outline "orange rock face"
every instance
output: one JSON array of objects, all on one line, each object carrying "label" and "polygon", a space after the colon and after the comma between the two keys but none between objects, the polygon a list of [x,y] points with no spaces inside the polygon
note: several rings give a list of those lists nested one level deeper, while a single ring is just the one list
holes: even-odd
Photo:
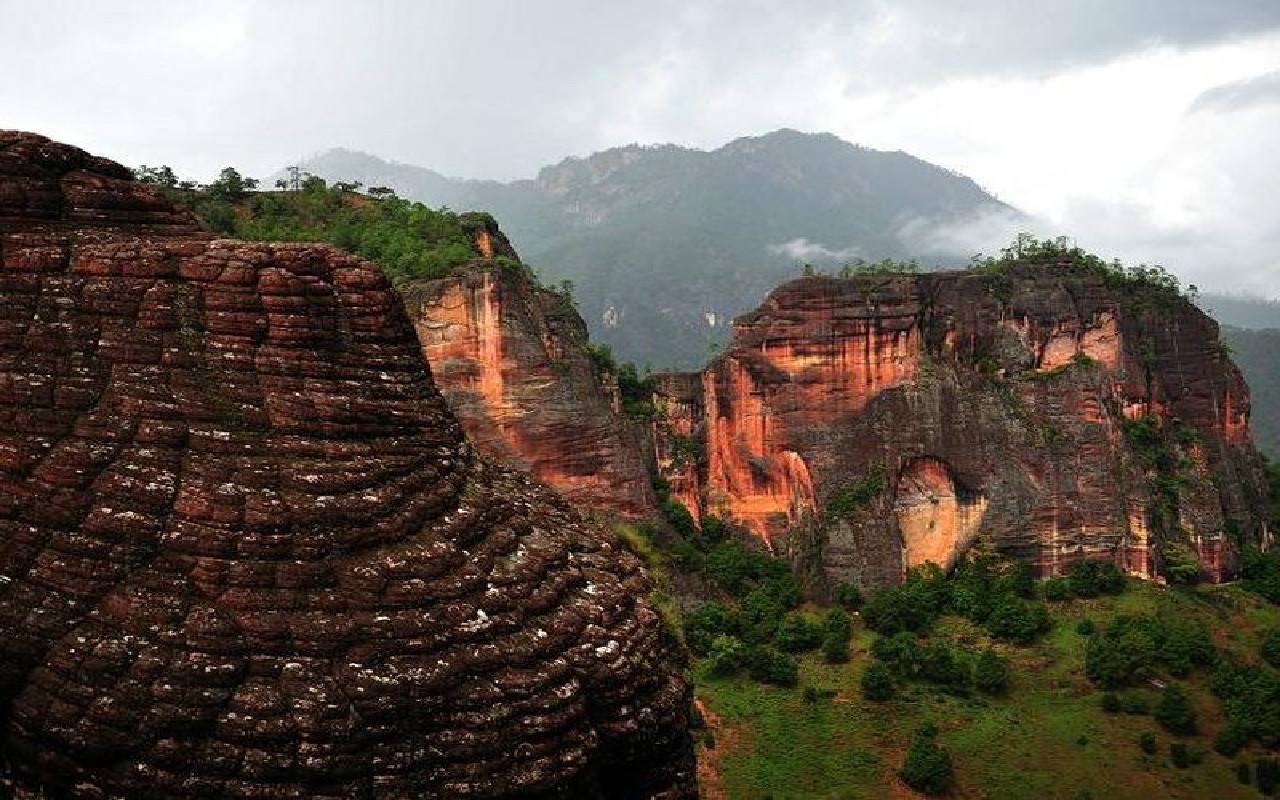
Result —
[{"label": "orange rock face", "polygon": [[1240,541],[1266,542],[1263,479],[1248,431],[1248,392],[1239,373],[1217,344],[1217,325],[1180,299],[1151,306],[1071,265],[1023,266],[1012,269],[1003,287],[976,273],[801,279],[778,288],[758,310],[737,319],[732,345],[697,376],[659,376],[657,404],[668,417],[657,429],[660,455],[672,430],[695,437],[707,454],[699,470],[664,468],[674,488],[700,514],[718,514],[745,524],[777,552],[822,554],[819,579],[887,583],[926,560],[948,565],[975,543],[1033,562],[1044,575],[1060,573],[1073,559],[1108,557],[1138,575],[1159,576],[1163,542],[1184,541],[1199,551],[1208,578],[1221,579],[1236,570]]},{"label": "orange rock face", "polygon": [[[619,413],[616,377],[599,372],[586,351],[587,331],[576,311],[558,295],[535,286],[526,276],[511,267],[477,266],[443,279],[417,284],[403,290],[422,346],[437,382],[468,435],[481,450],[529,472],[582,507],[630,519],[653,515],[655,503],[649,470],[647,435]],[[515,255],[496,232],[483,232],[482,247]]]}]

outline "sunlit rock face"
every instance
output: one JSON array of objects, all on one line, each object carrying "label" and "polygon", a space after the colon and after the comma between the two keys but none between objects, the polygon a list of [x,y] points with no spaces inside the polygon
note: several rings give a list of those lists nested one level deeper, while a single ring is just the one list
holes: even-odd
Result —
[{"label": "sunlit rock face", "polygon": [[[535,285],[517,266],[474,266],[442,279],[418,283],[403,289],[411,317],[436,381],[470,439],[484,452],[525,470],[556,489],[580,507],[627,518],[650,517],[654,512],[646,431],[621,416],[616,376],[596,368],[588,354],[586,324],[564,297]],[[496,231],[483,237],[492,251],[495,242],[512,259],[515,254]]]},{"label": "sunlit rock face", "polygon": [[[1044,575],[1059,574],[1073,561],[1084,557],[1110,558],[1137,575],[1160,576],[1167,546],[1186,543],[1198,553],[1208,578],[1220,580],[1236,571],[1241,543],[1266,542],[1263,472],[1248,431],[1248,388],[1218,342],[1216,324],[1186,301],[1145,302],[1083,270],[1063,265],[1017,265],[1001,278],[967,272],[795,280],[775,290],[758,310],[737,319],[734,342],[700,374],[659,376],[658,406],[667,410],[670,424],[658,426],[660,453],[665,429],[690,430],[706,453],[695,474],[667,469],[700,514],[719,514],[746,525],[776,552],[789,554],[823,583],[854,579],[869,585],[895,582],[910,567],[930,560],[946,566],[974,546],[1028,560]],[[1131,423],[1153,419],[1154,442]]]},{"label": "sunlit rock face", "polygon": [[30,134],[0,132],[0,712],[6,758],[25,791],[77,797],[685,797],[693,794],[687,686],[672,667],[641,565],[550,491],[476,456],[433,383],[401,301],[375,266],[329,247],[214,240],[119,166]]}]

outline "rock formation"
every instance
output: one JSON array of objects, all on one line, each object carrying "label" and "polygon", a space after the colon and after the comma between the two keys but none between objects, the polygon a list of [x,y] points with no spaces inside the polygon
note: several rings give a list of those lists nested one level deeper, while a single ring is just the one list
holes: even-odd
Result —
[{"label": "rock formation", "polygon": [[499,262],[480,262],[445,278],[413,284],[401,289],[437,384],[471,440],[485,453],[530,472],[581,507],[633,519],[655,513],[646,434],[621,416],[616,375],[598,369],[588,354],[586,324],[565,297],[534,284],[499,231],[480,232],[479,251],[486,256],[504,256]]},{"label": "rock formation", "polygon": [[[928,560],[946,565],[974,546],[1031,561],[1043,575],[1058,574],[1076,558],[1111,558],[1135,575],[1156,576],[1177,548],[1193,548],[1212,580],[1233,575],[1242,543],[1265,543],[1264,486],[1259,459],[1249,439],[1249,391],[1219,342],[1216,324],[1180,297],[1144,297],[1072,263],[1014,266],[999,275],[971,272],[799,279],[776,289],[759,309],[736,320],[733,344],[701,373],[659,376],[657,405],[667,414],[658,436],[694,435],[704,456],[696,470],[661,459],[672,488],[700,514],[715,513],[745,524],[777,552],[785,552],[825,583],[851,579],[870,585],[897,581],[905,569]],[[659,440],[660,457],[672,448]]]},{"label": "rock formation", "polygon": [[660,619],[644,599],[650,585],[638,561],[580,518],[556,495],[475,455],[433,383],[400,301],[376,267],[327,246],[215,241],[120,166],[30,134],[0,132],[0,709],[5,755],[22,786],[74,797],[684,797],[692,794],[692,758],[686,727],[689,688],[670,666]]}]

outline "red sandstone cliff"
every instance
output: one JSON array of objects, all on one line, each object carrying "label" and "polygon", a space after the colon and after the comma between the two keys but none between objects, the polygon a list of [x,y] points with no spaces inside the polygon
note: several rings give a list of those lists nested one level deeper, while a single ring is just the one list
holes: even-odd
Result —
[{"label": "red sandstone cliff", "polygon": [[401,289],[436,381],[471,441],[483,451],[527,471],[584,508],[634,519],[654,514],[654,501],[644,433],[619,413],[616,376],[599,374],[587,352],[587,327],[574,308],[562,296],[537,286],[526,274],[498,231],[483,232],[482,252],[507,256],[505,263],[479,262],[446,278],[413,284]]},{"label": "red sandstone cliff", "polygon": [[692,795],[687,686],[667,662],[659,618],[645,600],[650,585],[638,562],[551,492],[476,456],[431,379],[401,301],[375,266],[327,246],[215,241],[117,165],[30,134],[0,132],[0,728],[7,759],[24,784],[75,797],[669,797]]},{"label": "red sandstone cliff", "polygon": [[[778,551],[820,568],[825,580],[896,581],[906,568],[930,559],[946,566],[968,547],[980,546],[1031,561],[1046,575],[1081,557],[1110,557],[1136,575],[1158,575],[1166,548],[1176,541],[1194,547],[1213,580],[1233,574],[1241,542],[1265,542],[1264,483],[1248,430],[1248,388],[1218,343],[1216,323],[1181,299],[1153,308],[1084,270],[1061,264],[1014,267],[1002,278],[974,273],[800,279],[776,289],[759,309],[738,319],[733,344],[701,373],[659,377],[657,404],[668,416],[658,438],[674,430],[695,436],[707,455],[696,470],[662,461],[674,489],[699,512],[719,514],[745,524]],[[1145,415],[1158,424],[1135,426]]]}]

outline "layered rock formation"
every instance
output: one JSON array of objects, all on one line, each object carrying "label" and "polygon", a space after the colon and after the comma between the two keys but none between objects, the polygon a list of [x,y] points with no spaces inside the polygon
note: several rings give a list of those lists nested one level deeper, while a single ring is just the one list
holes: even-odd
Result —
[{"label": "layered rock formation", "polygon": [[498,262],[480,262],[445,278],[417,283],[401,289],[437,383],[471,440],[483,451],[533,474],[581,507],[628,518],[650,516],[654,510],[646,434],[621,416],[616,376],[595,366],[587,350],[587,327],[570,302],[559,294],[539,287],[529,278],[499,231],[480,231],[479,252],[506,257]]},{"label": "layered rock formation", "polygon": [[431,379],[400,301],[376,267],[326,246],[216,242],[117,165],[30,134],[0,132],[0,704],[5,756],[23,785],[74,797],[679,797],[692,795],[687,686],[668,663],[659,618],[644,599],[650,585],[637,560],[580,519],[558,496],[475,456]]},{"label": "layered rock formation", "polygon": [[1111,558],[1136,575],[1156,576],[1177,545],[1193,547],[1213,580],[1234,574],[1241,543],[1265,543],[1265,487],[1248,428],[1249,397],[1244,381],[1219,344],[1216,323],[1182,299],[1132,290],[1072,263],[1012,266],[1001,274],[960,273],[799,279],[776,289],[757,311],[737,319],[733,345],[699,374],[660,377],[658,403],[668,416],[659,436],[681,431],[696,437],[706,455],[696,470],[667,468],[670,481],[699,512],[720,514],[748,526],[777,552],[786,552],[825,581],[855,580],[871,585],[896,581],[905,569],[928,560],[946,565],[975,545],[1030,561],[1046,576],[1083,557]]}]

